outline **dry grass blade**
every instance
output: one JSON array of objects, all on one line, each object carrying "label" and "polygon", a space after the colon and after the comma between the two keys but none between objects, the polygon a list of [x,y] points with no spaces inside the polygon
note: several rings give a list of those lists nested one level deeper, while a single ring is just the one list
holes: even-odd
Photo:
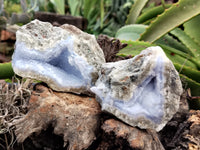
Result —
[{"label": "dry grass blade", "polygon": [[0,148],[6,149],[4,148],[9,149],[14,144],[15,140],[14,131],[15,127],[13,126],[12,121],[17,118],[20,118],[25,115],[27,111],[27,107],[28,101],[30,97],[32,89],[26,85],[31,82],[28,80],[27,80],[24,82],[19,80],[15,78],[12,83],[7,83],[3,80],[0,80],[0,142],[1,140]]}]

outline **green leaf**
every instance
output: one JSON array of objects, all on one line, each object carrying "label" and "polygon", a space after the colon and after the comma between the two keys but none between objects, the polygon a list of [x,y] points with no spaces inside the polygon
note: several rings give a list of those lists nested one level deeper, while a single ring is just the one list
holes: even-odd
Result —
[{"label": "green leaf", "polygon": [[4,79],[11,78],[14,74],[11,63],[0,63],[0,79]]},{"label": "green leaf", "polygon": [[168,51],[176,54],[188,59],[191,59],[191,56],[186,53],[185,53],[174,48],[166,45],[160,44],[156,44],[159,46],[164,49]]},{"label": "green leaf", "polygon": [[170,33],[177,37],[188,49],[189,47],[189,53],[198,58],[200,58],[200,46],[192,39],[188,36],[185,32],[178,28],[175,29],[170,32]]},{"label": "green leaf", "polygon": [[52,2],[54,6],[57,12],[57,13],[62,14],[64,15],[65,13],[65,1],[63,0],[50,0],[51,2],[51,4]]},{"label": "green leaf", "polygon": [[187,47],[186,47],[180,42],[179,41],[168,34],[166,34],[166,35],[160,38],[156,41],[153,43],[159,44],[166,45],[176,49],[183,52],[188,53],[189,53],[189,51]]},{"label": "green leaf", "polygon": [[118,54],[118,55],[125,56],[131,55],[134,56],[139,54],[140,52],[148,47],[152,46],[156,46],[155,45],[147,42],[139,41],[126,41],[124,40],[120,42],[128,44],[126,47],[121,50],[120,51]]},{"label": "green leaf", "polygon": [[[200,92],[199,94],[200,88],[200,83],[197,82],[191,79],[184,75],[180,74],[179,74],[183,85],[184,89],[186,89],[190,88],[191,92],[191,95],[194,96],[200,96]],[[200,99],[195,99],[197,100],[190,100],[189,103],[190,109],[200,109]]]},{"label": "green leaf", "polygon": [[136,0],[136,1],[133,5],[127,18],[126,24],[134,24],[136,21],[138,16],[140,15],[141,11],[145,5],[148,1],[149,0]]},{"label": "green leaf", "polygon": [[156,17],[153,18],[148,20],[142,23],[142,24],[147,25],[151,24],[152,21],[156,19]]},{"label": "green leaf", "polygon": [[[136,21],[137,24],[143,23],[149,20],[150,20],[155,17],[164,12],[165,8],[164,9],[163,6],[157,6],[151,9],[146,11],[139,16]],[[169,5],[166,5],[166,8],[168,8],[172,5],[171,4],[167,4]]]},{"label": "green leaf", "polygon": [[[199,79],[200,75],[200,71],[197,70],[193,68],[183,65],[176,63],[174,63],[174,65],[177,70],[180,74],[183,74],[193,80],[199,83],[200,83],[200,77]],[[200,93],[199,94],[200,96]]]},{"label": "green leaf", "polygon": [[81,16],[81,13],[80,10],[81,12],[80,8],[81,6],[80,5],[82,2],[82,0],[75,0],[77,1],[72,0],[68,0],[68,2],[70,9],[70,14],[73,16]]},{"label": "green leaf", "polygon": [[142,34],[144,32],[147,26],[146,25],[138,24],[134,24],[132,25],[128,25],[124,26],[118,30],[115,37],[121,40],[128,40],[137,41],[135,40],[139,39],[141,33]]},{"label": "green leaf", "polygon": [[[192,62],[189,60],[185,58],[180,56],[180,55],[175,54],[171,52],[171,53],[168,51],[164,50],[167,57],[175,64],[179,64],[181,66],[185,66],[195,69],[197,69],[196,65]],[[180,68],[176,68],[177,70],[178,72]]]},{"label": "green leaf", "polygon": [[200,22],[200,15],[199,15],[195,17],[188,21],[189,22],[184,23],[184,29],[185,33],[189,35],[199,46],[200,44],[200,32],[199,28]]},{"label": "green leaf", "polygon": [[200,96],[200,92],[199,94],[200,88],[200,83],[197,82],[182,74],[179,74],[179,75],[181,78],[184,89],[186,89],[190,88],[192,92],[192,94],[191,92],[192,96]]},{"label": "green leaf", "polygon": [[190,59],[195,65],[196,63],[197,68],[200,69],[200,60],[197,58],[191,57]]},{"label": "green leaf", "polygon": [[[184,66],[188,66],[192,68],[197,69],[197,67],[195,63],[192,63],[194,62],[190,60],[190,56],[182,52],[168,46],[159,44],[159,45],[164,51],[167,56],[173,63],[177,63]],[[152,46],[156,46],[155,44],[147,43],[149,42],[135,41],[120,41],[123,43],[129,44],[119,52],[118,55],[125,56],[131,55],[134,56],[139,54],[140,52],[148,47]]]},{"label": "green leaf", "polygon": [[[92,18],[93,20],[93,18],[97,13],[99,9],[100,11],[101,1],[97,0],[91,0],[93,1],[89,0],[84,0],[83,15],[85,19],[86,17],[89,21],[89,23]],[[73,1],[74,3],[74,0]]]},{"label": "green leaf", "polygon": [[[170,59],[173,63],[178,63],[182,65],[182,64],[186,64],[184,65],[189,66],[196,69],[199,68],[199,64],[200,65],[195,58],[190,56],[190,55],[176,49],[172,47],[165,45],[161,44],[157,44],[165,51],[166,54]],[[182,58],[181,62],[177,57],[179,56],[183,57]],[[172,57],[172,56],[176,56],[176,57]],[[170,53],[170,57],[169,55]]]},{"label": "green leaf", "polygon": [[200,0],[180,0],[179,2],[174,4],[168,9],[154,20],[142,35],[140,38],[140,40],[142,40],[152,42],[156,41],[158,39],[174,28],[180,25],[200,13]]},{"label": "green leaf", "polygon": [[100,3],[101,8],[100,12],[101,24],[101,28],[103,28],[104,14],[104,0],[101,0],[101,5]]}]

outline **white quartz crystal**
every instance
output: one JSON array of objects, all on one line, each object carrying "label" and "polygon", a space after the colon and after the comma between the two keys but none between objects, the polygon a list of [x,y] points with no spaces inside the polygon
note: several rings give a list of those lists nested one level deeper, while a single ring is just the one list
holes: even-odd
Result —
[{"label": "white quartz crystal", "polygon": [[172,63],[166,56],[162,49],[158,47],[150,47],[143,51],[138,55],[131,59],[125,60],[120,61],[112,63],[107,63],[103,65],[100,74],[100,76],[96,83],[96,85],[90,89],[97,95],[98,99],[101,103],[102,109],[114,115],[123,121],[133,126],[137,126],[144,129],[149,128],[154,129],[159,132],[165,125],[173,116],[177,112],[179,105],[179,100],[182,93],[182,87],[181,82],[179,76]]},{"label": "white quartz crystal", "polygon": [[98,77],[98,72],[100,68],[102,63],[105,63],[104,55],[102,50],[96,41],[95,36],[83,32],[77,28],[71,25],[65,25],[61,27],[53,27],[50,23],[42,22],[38,20],[35,20],[23,26],[17,31],[16,36],[16,42],[14,54],[12,58],[12,65],[15,73],[23,77],[35,79],[40,80],[47,83],[52,89],[59,91],[68,91],[78,93],[87,92],[90,88],[94,84]]}]

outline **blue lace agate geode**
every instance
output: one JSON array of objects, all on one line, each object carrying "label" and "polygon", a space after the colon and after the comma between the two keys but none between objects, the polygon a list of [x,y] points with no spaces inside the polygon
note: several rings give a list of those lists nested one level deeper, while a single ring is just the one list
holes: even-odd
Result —
[{"label": "blue lace agate geode", "polygon": [[144,50],[138,55],[131,59],[121,61],[112,63],[105,63],[105,60],[103,52],[96,41],[95,37],[89,34],[85,33],[73,26],[69,25],[64,25],[60,27],[54,27],[49,23],[47,23],[35,20],[23,26],[16,32],[16,46],[12,61],[12,65],[15,73],[23,77],[40,80],[47,83],[53,90],[78,93],[87,93],[91,91],[95,93],[99,102],[101,103],[102,109],[113,114],[114,115],[125,122],[133,126],[137,126],[144,129],[148,128],[155,129],[159,132],[178,110],[180,96],[182,92],[182,85],[179,76],[172,63],[166,56],[160,47],[151,47]]},{"label": "blue lace agate geode", "polygon": [[118,62],[103,64],[101,71],[100,76],[96,83],[96,86],[90,89],[97,95],[102,107],[102,109],[113,114],[120,119],[129,124],[133,126],[137,126],[141,128],[147,128],[156,129],[157,131],[161,130],[177,111],[179,107],[179,100],[182,93],[182,86],[180,81],[179,76],[172,63],[166,56],[162,49],[159,47],[149,47],[138,55],[131,59],[119,61]]},{"label": "blue lace agate geode", "polygon": [[98,71],[102,63],[106,62],[105,61],[103,52],[96,41],[94,36],[83,32],[77,28],[73,26],[69,25],[64,25],[61,27],[53,27],[50,23],[42,22],[38,20],[35,20],[23,26],[17,31],[16,36],[16,46],[14,54],[12,58],[12,65],[15,73],[23,77],[28,77],[34,79],[40,80],[47,83],[52,89],[59,91],[69,91],[79,93],[85,92],[89,91],[90,87],[94,84],[98,77]]}]

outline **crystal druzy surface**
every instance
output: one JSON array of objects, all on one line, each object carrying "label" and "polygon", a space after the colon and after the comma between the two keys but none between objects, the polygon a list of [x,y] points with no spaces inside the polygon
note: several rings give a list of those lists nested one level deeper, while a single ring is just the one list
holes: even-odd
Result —
[{"label": "crystal druzy surface", "polygon": [[96,86],[90,89],[97,95],[102,107],[102,109],[113,114],[120,119],[129,124],[133,126],[137,126],[141,128],[152,128],[157,130],[157,131],[161,130],[177,111],[179,106],[179,100],[182,93],[182,86],[180,81],[179,76],[172,63],[166,56],[162,49],[159,47],[150,47],[143,51],[138,55],[131,59],[119,61],[117,62],[104,64],[102,67],[100,76],[96,83]]},{"label": "crystal druzy surface", "polygon": [[89,90],[90,88],[95,82],[98,77],[98,71],[102,63],[106,62],[105,61],[103,52],[96,41],[94,36],[83,32],[77,28],[73,26],[69,25],[65,25],[61,27],[53,27],[50,23],[42,22],[38,20],[35,20],[23,26],[16,32],[16,46],[14,54],[12,58],[12,65],[15,73],[23,77],[27,77],[43,81],[47,83],[52,89],[59,91],[69,91],[79,93],[81,93]]}]

